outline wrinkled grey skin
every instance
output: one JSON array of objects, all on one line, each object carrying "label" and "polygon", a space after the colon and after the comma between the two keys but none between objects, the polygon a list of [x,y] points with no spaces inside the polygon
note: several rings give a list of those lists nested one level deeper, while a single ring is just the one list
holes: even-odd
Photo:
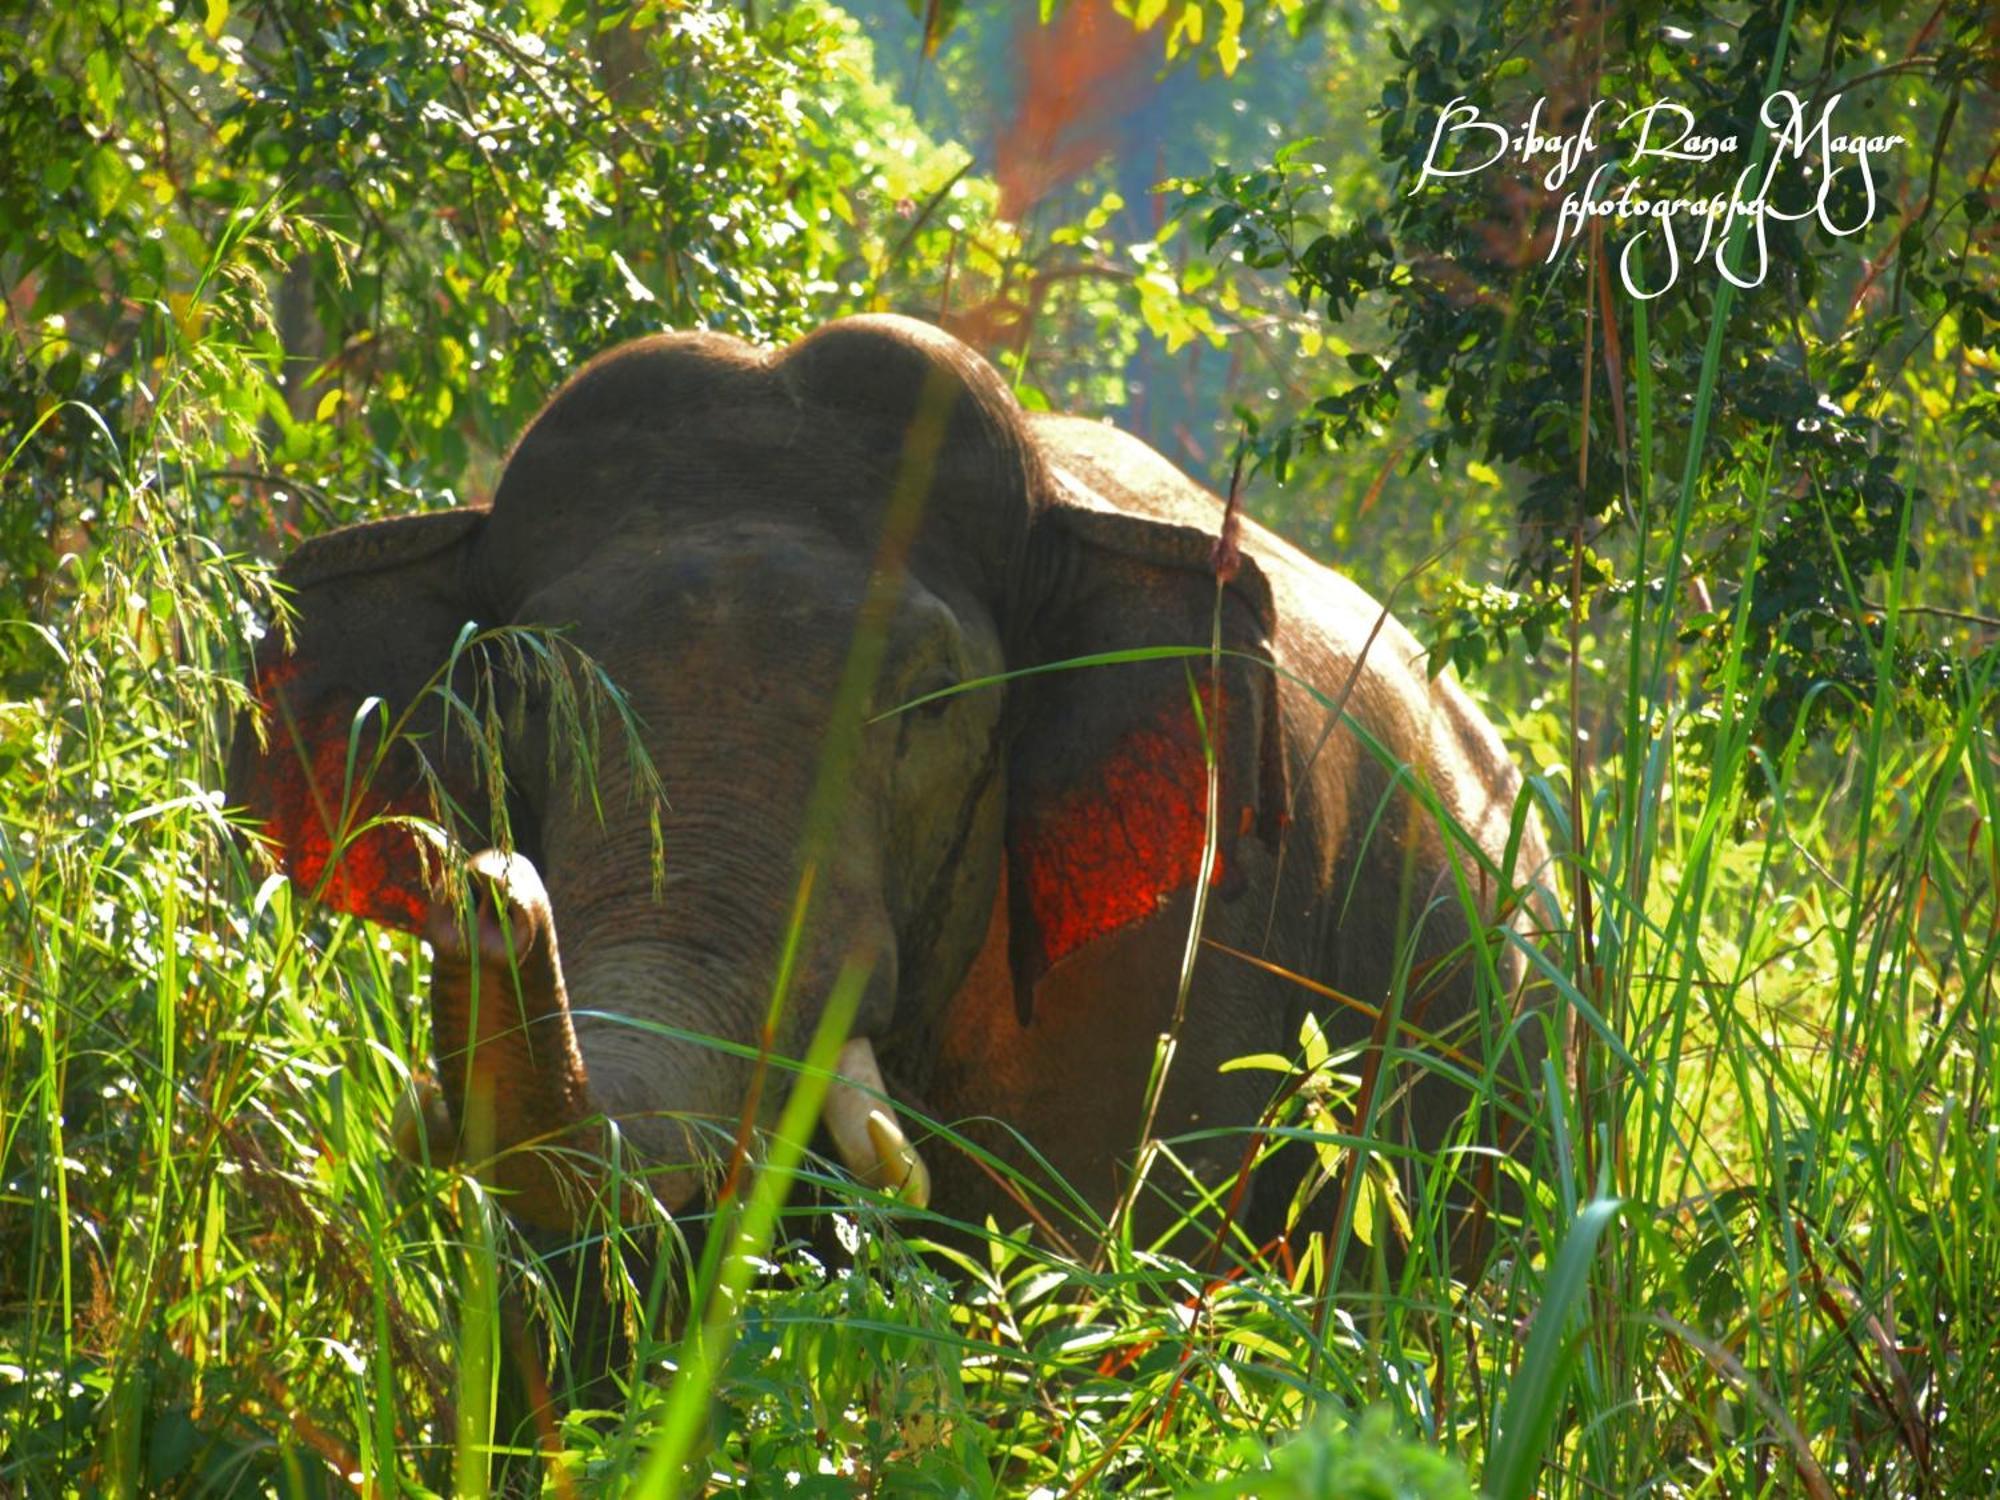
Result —
[{"label": "wrinkled grey skin", "polygon": [[[608,1116],[654,1170],[650,1187],[671,1208],[697,1195],[695,1125],[737,1119],[751,1075],[737,1057],[631,1025],[633,1018],[754,1047],[796,890],[801,833],[830,711],[872,572],[885,555],[893,605],[872,705],[885,710],[954,684],[1101,651],[1210,644],[1220,503],[1144,445],[1097,423],[1024,415],[983,360],[930,326],[880,317],[847,320],[774,354],[710,334],[667,335],[610,352],[566,385],[518,444],[491,509],[379,523],[307,542],[286,565],[302,613],[295,659],[267,652],[260,691],[311,750],[370,693],[402,708],[445,657],[464,622],[560,624],[627,692],[667,791],[665,891],[652,889],[649,830],[616,750],[603,754],[603,825],[549,777],[544,718],[531,698],[505,751],[517,848],[539,874],[561,959],[521,1000],[534,1036],[492,1076],[500,1148]],[[1101,1211],[1113,1203],[1138,1140],[1144,1079],[1174,1001],[1193,891],[1186,819],[1155,830],[1144,808],[1180,806],[1145,776],[1154,765],[1199,809],[1202,775],[1185,661],[1165,660],[1048,673],[939,699],[868,725],[805,934],[782,1046],[797,1055],[843,962],[872,965],[857,1024],[907,1109],[952,1122],[988,1116],[1022,1133]],[[1475,1030],[1465,923],[1440,829],[1326,705],[1338,701],[1500,861],[1520,780],[1493,731],[1452,683],[1427,679],[1415,642],[1361,590],[1251,523],[1221,610],[1228,660],[1208,702],[1221,786],[1220,859],[1206,936],[1375,1006],[1414,944],[1409,1018],[1460,1048],[1459,1068],[1502,1056],[1512,1078],[1542,1055],[1544,1022],[1500,1011]],[[1254,1125],[1274,1076],[1217,1068],[1245,1053],[1294,1054],[1308,1009],[1338,1042],[1369,1035],[1367,1018],[1213,946],[1202,951],[1156,1135]],[[1465,1107],[1463,1092],[1404,1061],[1382,1133],[1434,1146]],[[286,840],[283,781],[300,748],[278,732],[264,752],[241,731],[231,789]],[[929,1146],[937,1207],[958,1216],[1025,1216],[958,1152]],[[482,817],[476,780],[425,704],[412,717],[462,807]],[[1145,899],[1078,943],[1068,932],[1092,882]],[[1237,1171],[1242,1135],[1186,1143],[1178,1153],[1210,1182]],[[1245,1212],[1259,1234],[1277,1225],[1291,1184],[1259,1180]],[[1532,818],[1517,834],[1516,878],[1548,880],[1546,848]],[[560,1223],[582,1194],[517,1193],[517,1214]],[[897,495],[924,499],[907,547],[881,541]],[[1504,988],[1521,993],[1518,945],[1491,940]],[[1463,849],[1457,862],[1492,910],[1493,881]],[[377,790],[407,806],[414,780],[394,768]],[[440,1036],[471,1034],[440,993]],[[1048,851],[1091,850],[1076,868]]]}]

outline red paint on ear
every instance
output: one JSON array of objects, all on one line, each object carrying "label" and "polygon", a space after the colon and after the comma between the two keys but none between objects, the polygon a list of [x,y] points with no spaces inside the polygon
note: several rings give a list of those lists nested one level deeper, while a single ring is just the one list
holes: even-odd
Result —
[{"label": "red paint on ear", "polygon": [[[1207,773],[1201,737],[1190,708],[1181,705],[1123,734],[1106,757],[1070,788],[1016,826],[1012,853],[1024,863],[1026,903],[1039,937],[1043,970],[1089,943],[1155,914],[1168,898],[1198,881],[1205,835]],[[1222,851],[1218,849],[1211,886],[1224,879]],[[1207,721],[1211,735],[1220,736],[1220,718],[1210,710]]]},{"label": "red paint on ear", "polygon": [[[335,710],[288,722],[284,714],[266,712],[270,748],[260,757],[256,803],[265,816],[264,833],[278,848],[290,880],[325,904],[354,915],[412,931],[421,931],[429,904],[417,839],[407,828],[381,825],[348,839],[334,862],[339,835],[384,815],[429,815],[427,801],[416,786],[391,793],[376,785],[348,789],[349,806],[342,809],[351,718]],[[295,662],[283,661],[260,673],[258,701],[268,707],[298,670]],[[356,775],[364,773],[372,735],[364,728]],[[300,745],[311,764],[302,763]]]}]

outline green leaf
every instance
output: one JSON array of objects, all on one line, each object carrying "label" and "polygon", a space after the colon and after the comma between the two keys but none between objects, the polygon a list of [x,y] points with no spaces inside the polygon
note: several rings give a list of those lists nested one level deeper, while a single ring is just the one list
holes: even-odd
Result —
[{"label": "green leaf", "polygon": [[1233,77],[1241,62],[1248,54],[1242,43],[1241,35],[1244,18],[1244,0],[1219,0],[1221,19],[1215,44],[1217,59],[1225,77]]},{"label": "green leaf", "polygon": [[1546,1462],[1548,1439],[1567,1398],[1570,1381],[1581,1356],[1581,1334],[1577,1327],[1589,1290],[1590,1275],[1601,1237],[1626,1208],[1621,1199],[1597,1199],[1586,1205],[1571,1223],[1556,1256],[1520,1362],[1509,1384],[1484,1477],[1485,1491],[1496,1500],[1525,1500],[1534,1490]]},{"label": "green leaf", "polygon": [[171,1487],[186,1474],[201,1439],[201,1432],[184,1408],[177,1404],[168,1407],[153,1417],[147,1455],[147,1477],[151,1486],[163,1489]]}]

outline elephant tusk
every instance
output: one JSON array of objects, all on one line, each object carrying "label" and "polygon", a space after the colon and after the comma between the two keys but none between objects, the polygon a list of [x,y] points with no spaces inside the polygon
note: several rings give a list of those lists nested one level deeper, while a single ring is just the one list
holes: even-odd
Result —
[{"label": "elephant tusk", "polygon": [[892,1190],[903,1202],[921,1210],[929,1205],[931,1184],[928,1169],[894,1117],[887,1109],[878,1107],[870,1112],[865,1122],[877,1163],[887,1168],[893,1184]]},{"label": "elephant tusk", "polygon": [[882,1096],[886,1092],[871,1043],[863,1037],[849,1041],[841,1052],[823,1107],[823,1118],[843,1164],[858,1180],[918,1208],[928,1206],[931,1176]]}]

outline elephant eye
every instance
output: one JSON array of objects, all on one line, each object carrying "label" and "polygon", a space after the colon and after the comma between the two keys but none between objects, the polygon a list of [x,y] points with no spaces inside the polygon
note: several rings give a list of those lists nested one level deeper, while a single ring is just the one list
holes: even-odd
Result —
[{"label": "elephant eye", "polygon": [[940,673],[920,678],[906,702],[911,705],[906,711],[912,715],[929,718],[939,717],[951,710],[958,700],[958,695],[949,691],[957,686],[959,680],[955,674]]}]

